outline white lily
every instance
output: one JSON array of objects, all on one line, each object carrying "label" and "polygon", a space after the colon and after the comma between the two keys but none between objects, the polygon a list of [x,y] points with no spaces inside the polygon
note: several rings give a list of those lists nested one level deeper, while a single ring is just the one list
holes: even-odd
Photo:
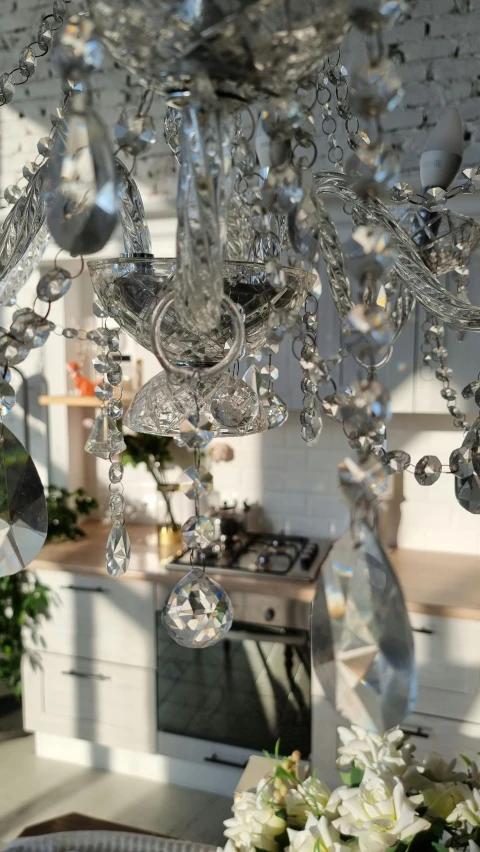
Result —
[{"label": "white lily", "polygon": [[288,833],[290,844],[287,848],[286,852],[356,852],[356,844],[342,844],[339,833],[323,815],[317,820],[313,815],[309,815],[304,830],[299,831],[289,828]]},{"label": "white lily", "polygon": [[244,792],[232,808],[234,816],[224,821],[225,830],[224,835],[233,842],[236,852],[249,852],[253,849],[258,848],[271,852],[277,852],[278,846],[275,838],[286,830],[286,821],[277,815],[273,807],[260,804],[256,793]]},{"label": "white lily", "polygon": [[415,806],[421,803],[421,797],[407,797],[401,782],[386,781],[367,768],[360,788],[339,788],[338,793],[342,802],[338,805],[339,816],[332,824],[343,834],[358,837],[360,852],[382,852],[400,840],[408,840],[416,834],[430,827],[430,823],[416,814]]},{"label": "white lily", "polygon": [[318,814],[322,814],[326,807],[331,795],[330,790],[327,785],[315,778],[309,777],[303,783],[299,783],[297,789],[290,790],[284,798],[284,803],[287,813],[287,818],[290,825],[294,824],[300,826],[304,826],[307,818],[312,811]]},{"label": "white lily", "polygon": [[421,763],[417,763],[408,767],[406,771],[402,776],[402,782],[406,789],[426,790],[437,782],[454,782],[459,783],[465,781],[467,774],[464,772],[458,772],[454,770],[456,763],[456,758],[448,762],[444,760],[442,756],[434,752],[430,752],[426,754]]},{"label": "white lily", "polygon": [[353,765],[361,769],[369,768],[382,777],[389,778],[402,776],[413,762],[414,746],[405,742],[405,734],[398,728],[393,729],[382,735],[370,732],[358,726],[352,726],[351,729],[339,727],[338,733],[342,743],[338,750],[337,766],[343,771],[349,771]]},{"label": "white lily", "polygon": [[462,823],[466,828],[470,827],[475,828],[480,827],[480,791],[475,788],[471,791],[468,788],[468,794],[463,801],[459,802],[453,811],[447,818],[447,822],[451,823],[458,822]]}]

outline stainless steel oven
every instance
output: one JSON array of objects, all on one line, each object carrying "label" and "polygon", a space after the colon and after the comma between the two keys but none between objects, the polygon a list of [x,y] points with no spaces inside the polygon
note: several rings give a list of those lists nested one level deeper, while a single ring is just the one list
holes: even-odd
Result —
[{"label": "stainless steel oven", "polygon": [[[246,749],[250,751],[274,750],[278,739],[283,754],[299,747],[304,757],[309,756],[311,745],[310,618],[312,598],[321,563],[328,550],[328,543],[293,537],[296,555],[287,573],[285,555],[265,558],[272,540],[277,543],[277,551],[285,550],[286,540],[264,536],[259,543],[258,535],[252,543],[256,562],[262,574],[269,573],[276,580],[270,593],[266,592],[267,583],[260,583],[258,593],[250,575],[244,589],[240,576],[253,571],[240,568],[237,560],[230,556],[232,568],[215,564],[208,568],[225,586],[232,600],[234,611],[234,623],[226,639],[211,648],[195,651],[178,646],[166,633],[161,622],[161,611],[169,590],[159,587],[158,616],[158,723],[159,731]],[[172,566],[172,585],[185,567],[180,560]],[[298,595],[299,584],[310,589],[311,594]]]}]

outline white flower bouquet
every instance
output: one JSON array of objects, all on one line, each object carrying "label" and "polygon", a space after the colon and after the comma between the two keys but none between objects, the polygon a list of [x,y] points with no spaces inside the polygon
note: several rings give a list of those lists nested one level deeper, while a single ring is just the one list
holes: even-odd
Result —
[{"label": "white flower bouquet", "polygon": [[300,753],[294,752],[290,757],[279,760],[278,752],[272,760],[272,769],[258,784],[256,790],[241,793],[233,806],[233,817],[225,821],[226,852],[375,852],[446,852],[450,849],[480,852],[480,780],[476,763],[463,756],[465,771],[455,771],[456,759],[448,763],[439,755],[432,752],[421,761],[415,759],[415,748],[399,728],[382,735],[370,733],[359,727],[339,728],[340,743],[337,763],[343,784],[332,792],[314,773],[305,775],[300,768]]}]

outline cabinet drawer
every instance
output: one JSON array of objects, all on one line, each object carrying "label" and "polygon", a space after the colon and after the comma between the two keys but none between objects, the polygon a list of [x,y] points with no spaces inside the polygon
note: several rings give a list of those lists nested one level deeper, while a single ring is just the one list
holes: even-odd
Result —
[{"label": "cabinet drawer", "polygon": [[[50,652],[144,667],[156,667],[155,614],[154,586],[148,582],[123,582],[105,577],[89,576],[59,571],[39,571],[38,576],[52,591],[52,601],[49,619],[43,620],[38,632],[44,649]],[[31,638],[26,634],[27,645],[31,645]]]},{"label": "cabinet drawer", "polygon": [[419,689],[416,712],[480,723],[480,622],[461,619],[431,616],[411,613],[410,617],[415,643],[415,655],[418,671]]},{"label": "cabinet drawer", "polygon": [[[416,756],[423,757],[426,753],[434,751],[439,753],[448,761],[462,753],[474,759],[480,748],[480,724],[468,722],[460,722],[450,719],[435,717],[418,713],[412,713],[400,726],[404,731],[410,733],[410,740],[416,747]],[[461,760],[457,768],[461,770]]]},{"label": "cabinet drawer", "polygon": [[156,674],[154,670],[112,663],[98,662],[71,656],[46,653],[39,656],[38,663],[34,668],[26,655],[22,671],[24,726],[26,730],[39,731],[74,737],[109,746],[117,746],[149,752],[156,752]]}]

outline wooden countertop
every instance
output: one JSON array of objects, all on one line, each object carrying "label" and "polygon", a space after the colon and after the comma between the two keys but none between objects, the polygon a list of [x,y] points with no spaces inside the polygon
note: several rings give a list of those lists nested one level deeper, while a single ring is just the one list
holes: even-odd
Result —
[{"label": "wooden countertop", "polygon": [[480,556],[465,554],[398,549],[390,553],[390,559],[403,588],[409,611],[425,614],[467,619],[480,620]]},{"label": "wooden countertop", "polygon": [[[399,549],[390,553],[390,559],[402,586],[409,611],[425,614],[480,620],[480,556]],[[105,548],[109,527],[98,522],[89,522],[84,525],[86,537],[76,542],[51,543],[46,545],[32,565],[32,569],[65,570],[92,575],[100,574],[105,576]],[[175,554],[176,548],[166,549],[158,555],[156,526],[128,525],[132,548],[130,568],[121,581],[144,580],[171,586],[181,576],[180,572],[168,570],[166,564]],[[298,581],[285,582],[266,575],[227,577],[211,573],[212,577],[225,585],[228,591],[242,590],[308,601],[314,600],[315,585]]]},{"label": "wooden countertop", "polygon": [[[65,570],[80,574],[107,576],[105,564],[105,549],[109,531],[108,525],[92,521],[81,525],[87,536],[75,542],[52,542],[45,545],[31,566],[31,570]],[[167,564],[179,548],[166,548],[159,554],[157,539],[157,527],[152,525],[127,524],[131,543],[131,559],[129,569],[120,581],[146,580],[165,585],[172,586],[183,576],[181,571],[167,569]],[[314,600],[316,584],[299,581],[286,582],[267,575],[261,575],[234,577],[209,571],[209,576],[223,584],[228,592],[239,591],[255,591],[259,594],[281,597],[310,602]]]}]

